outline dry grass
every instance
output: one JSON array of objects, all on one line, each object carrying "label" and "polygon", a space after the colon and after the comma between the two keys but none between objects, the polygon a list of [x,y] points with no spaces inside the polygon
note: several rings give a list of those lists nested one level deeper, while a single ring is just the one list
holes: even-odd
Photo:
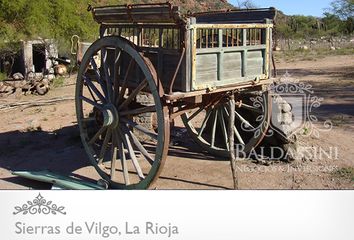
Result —
[{"label": "dry grass", "polygon": [[277,52],[275,52],[275,58],[283,60],[287,62],[304,61],[315,61],[319,59],[323,58],[327,56],[340,55],[354,55],[354,48],[348,48],[343,48],[334,50],[328,49],[322,49],[306,50],[302,49],[292,50],[288,50]]},{"label": "dry grass", "polygon": [[354,168],[352,167],[345,167],[347,168],[342,168],[338,170],[333,173],[335,177],[347,179],[352,181],[353,183],[354,181]]}]

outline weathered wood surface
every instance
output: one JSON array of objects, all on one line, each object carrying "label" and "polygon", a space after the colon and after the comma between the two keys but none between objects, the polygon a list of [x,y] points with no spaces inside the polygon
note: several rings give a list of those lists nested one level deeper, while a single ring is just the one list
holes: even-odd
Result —
[{"label": "weathered wood surface", "polygon": [[264,23],[266,19],[274,19],[276,15],[276,9],[272,8],[263,8],[265,9],[233,10],[229,11],[225,12],[226,11],[198,13],[193,15],[196,17],[197,23]]},{"label": "weathered wood surface", "polygon": [[131,23],[135,22],[144,23],[177,23],[183,21],[180,15],[179,11],[179,7],[173,7],[168,3],[163,4],[146,4],[124,5],[114,6],[96,7],[92,9],[93,16],[96,22],[101,23]]}]

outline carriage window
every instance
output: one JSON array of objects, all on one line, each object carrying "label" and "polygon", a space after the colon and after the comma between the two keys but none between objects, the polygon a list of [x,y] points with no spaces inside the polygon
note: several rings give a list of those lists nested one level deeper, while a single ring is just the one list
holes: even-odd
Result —
[{"label": "carriage window", "polygon": [[219,40],[218,29],[197,29],[197,48],[210,48],[219,47]]},{"label": "carriage window", "polygon": [[107,36],[115,35],[123,37],[127,39],[136,45],[141,47],[158,48],[175,49],[179,49],[180,47],[181,38],[180,34],[180,30],[175,28],[167,28],[145,27],[118,27],[116,28],[108,28],[105,35]]},{"label": "carriage window", "polygon": [[223,32],[223,47],[229,47],[242,46],[243,44],[243,30],[241,29],[224,29]]},{"label": "carriage window", "polygon": [[219,29],[197,29],[197,35],[196,48],[217,48],[221,45],[224,47],[234,47],[243,46],[244,36],[245,33],[245,41],[246,39],[245,45],[250,46],[261,45],[266,43],[265,34],[265,29],[222,29],[222,44],[218,44],[220,40],[219,37]]},{"label": "carriage window", "polygon": [[262,29],[248,29],[246,30],[247,38],[247,43],[246,45],[250,46],[255,45],[259,45],[263,44],[262,33]]}]

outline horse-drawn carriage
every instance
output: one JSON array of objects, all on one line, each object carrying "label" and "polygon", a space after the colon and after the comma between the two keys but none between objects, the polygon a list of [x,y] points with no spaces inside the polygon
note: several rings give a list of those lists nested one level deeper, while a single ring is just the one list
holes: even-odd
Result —
[{"label": "horse-drawn carriage", "polygon": [[223,157],[228,156],[230,149],[228,134],[228,126],[230,114],[229,101],[231,96],[236,102],[234,131],[235,143],[247,153],[255,148],[262,140],[269,126],[271,102],[266,87],[271,83],[272,21],[276,9],[236,10],[181,15],[179,8],[166,3],[99,7],[91,8],[95,21],[100,24],[100,38],[90,46],[82,60],[77,79],[76,98],[77,117],[83,144],[91,162],[102,177],[114,188],[135,189],[147,188],[158,176],[167,158],[170,141],[170,127],[174,119],[180,116],[189,134],[199,145],[212,154]]}]

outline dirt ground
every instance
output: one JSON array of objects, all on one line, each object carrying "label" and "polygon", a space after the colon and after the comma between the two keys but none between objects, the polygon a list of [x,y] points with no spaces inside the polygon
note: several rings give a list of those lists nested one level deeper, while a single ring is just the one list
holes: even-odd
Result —
[{"label": "dirt ground", "polygon": [[[278,62],[279,77],[287,71],[294,78],[303,82],[310,83],[315,91],[314,95],[324,98],[321,106],[314,112],[320,121],[315,126],[323,129],[322,121],[331,120],[334,126],[331,131],[320,131],[320,137],[300,137],[300,145],[316,149],[321,148],[327,150],[334,149],[330,156],[325,154],[320,158],[311,158],[290,163],[276,162],[265,165],[248,161],[241,161],[237,163],[238,171],[239,189],[354,189],[354,144],[354,56],[330,56],[316,61]],[[70,174],[89,181],[96,182],[99,177],[94,168],[90,166],[80,140],[76,120],[74,101],[68,100],[47,106],[26,108],[0,111],[0,189],[45,189],[51,186],[13,176],[10,171],[23,170],[49,170],[66,175]],[[233,185],[230,164],[227,160],[216,158],[204,152],[186,136],[173,139],[180,144],[176,146],[171,146],[167,162],[160,177],[152,188],[163,189],[231,189]],[[7,98],[0,98],[0,105],[13,102],[39,100],[46,99],[74,97],[74,79],[66,79],[66,86],[53,89],[45,96],[33,96],[13,95]],[[181,127],[181,123],[177,121],[177,127]]]}]

